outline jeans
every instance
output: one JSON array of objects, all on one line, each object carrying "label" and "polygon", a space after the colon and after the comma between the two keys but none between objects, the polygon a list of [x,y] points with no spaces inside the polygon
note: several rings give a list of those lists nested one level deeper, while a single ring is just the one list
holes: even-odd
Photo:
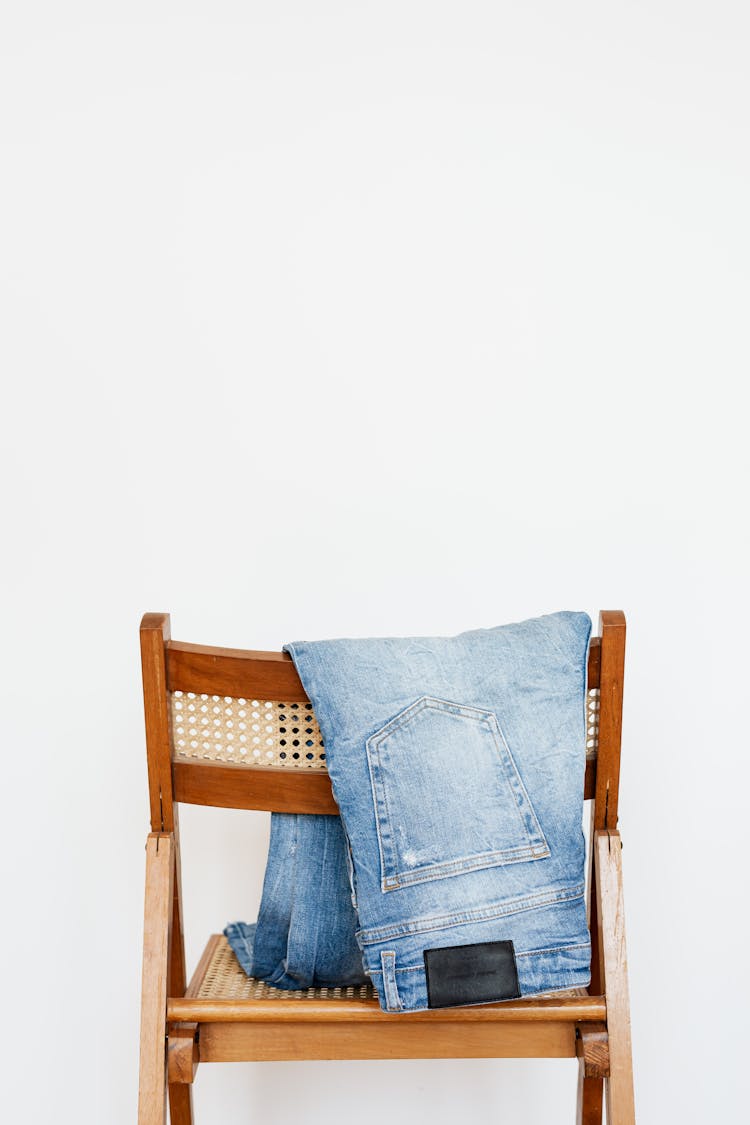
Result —
[{"label": "jeans", "polygon": [[[585,690],[590,620],[585,613],[562,612],[506,626],[467,631],[454,637],[399,637],[296,642],[287,645],[316,714],[325,742],[327,765],[340,817],[274,815],[263,899],[254,938],[253,974],[283,987],[301,987],[293,981],[352,983],[371,978],[385,1012],[489,1002],[589,984],[590,948],[584,897],[583,781],[585,766]],[[237,952],[240,929],[224,931]]]},{"label": "jeans", "polygon": [[334,815],[272,813],[267,862],[257,923],[232,922],[223,931],[246,973],[277,987],[291,989],[368,983],[356,937],[357,917],[352,901],[346,860],[346,843],[340,816]]}]

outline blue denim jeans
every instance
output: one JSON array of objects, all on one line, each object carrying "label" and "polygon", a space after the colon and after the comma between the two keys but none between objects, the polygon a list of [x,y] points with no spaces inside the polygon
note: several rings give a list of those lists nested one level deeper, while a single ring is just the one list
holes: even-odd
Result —
[{"label": "blue denim jeans", "polygon": [[[590,946],[584,899],[583,781],[585,766],[585,689],[590,620],[586,614],[564,612],[505,626],[467,631],[454,637],[400,637],[297,642],[287,645],[315,711],[325,744],[327,765],[341,817],[289,817],[284,829],[278,813],[255,938],[253,974],[283,987],[301,987],[297,981],[351,983],[370,977],[385,1012],[493,1001],[589,984]],[[293,821],[307,824],[304,854],[289,852]],[[291,857],[296,864],[292,891],[281,873]],[[321,853],[338,884],[322,883]],[[237,953],[241,922],[225,930]]]},{"label": "blue denim jeans", "polygon": [[346,843],[341,818],[334,815],[272,813],[267,862],[257,923],[233,922],[225,928],[224,933],[246,973],[277,987],[289,989],[344,985],[360,985],[368,982],[356,936],[357,916],[352,902],[346,858]]}]

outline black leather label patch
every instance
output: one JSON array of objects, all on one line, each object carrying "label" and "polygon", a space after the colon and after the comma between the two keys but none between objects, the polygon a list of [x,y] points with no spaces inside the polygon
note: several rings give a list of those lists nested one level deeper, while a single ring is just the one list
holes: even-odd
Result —
[{"label": "black leather label patch", "polygon": [[475,1004],[520,998],[516,961],[513,942],[506,940],[428,949],[423,950],[426,976],[429,1008]]}]

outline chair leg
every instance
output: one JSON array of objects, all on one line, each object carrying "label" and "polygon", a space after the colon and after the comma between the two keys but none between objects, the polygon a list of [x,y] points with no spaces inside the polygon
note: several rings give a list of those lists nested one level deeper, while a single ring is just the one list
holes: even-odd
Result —
[{"label": "chair leg", "polygon": [[169,1030],[167,1074],[171,1125],[193,1125],[192,1085],[197,1071],[197,1045],[196,1041],[197,1023],[172,1023]]},{"label": "chair leg", "polygon": [[609,1052],[607,1028],[604,1023],[597,1022],[578,1025],[576,1029],[576,1048],[579,1059],[578,1093],[577,1104],[577,1125],[601,1125],[603,1104],[603,1080],[609,1073]]},{"label": "chair leg", "polygon": [[608,1125],[634,1125],[635,1117],[626,946],[625,937],[620,834],[615,830],[596,831],[596,872],[600,943],[603,955],[604,981],[607,1004],[607,1025],[609,1056],[609,1073],[606,1079],[605,1092]]},{"label": "chair leg", "polygon": [[166,1011],[173,896],[173,853],[171,833],[151,832],[148,837],[146,847],[146,880],[143,955],[138,1125],[167,1125],[167,1066]]},{"label": "chair leg", "polygon": [[[174,876],[170,957],[169,992],[170,996],[183,996],[186,988],[186,974],[182,914],[180,839],[178,809],[175,805],[173,812],[174,860]],[[168,1081],[170,1120],[171,1125],[193,1125],[192,1083]],[[168,1079],[172,1076],[168,1070]]]},{"label": "chair leg", "polygon": [[603,1108],[603,1078],[586,1077],[584,1072],[585,1068],[584,1059],[579,1059],[579,1066],[576,1125],[601,1125]]},{"label": "chair leg", "polygon": [[169,1083],[168,1089],[169,1093],[170,1125],[193,1125],[192,1085],[184,1083]]}]

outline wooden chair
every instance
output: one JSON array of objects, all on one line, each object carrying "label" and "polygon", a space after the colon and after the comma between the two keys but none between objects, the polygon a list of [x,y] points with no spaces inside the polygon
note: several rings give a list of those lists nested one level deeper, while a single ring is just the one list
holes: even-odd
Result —
[{"label": "wooden chair", "polygon": [[617,818],[625,636],[624,613],[609,610],[600,615],[600,637],[592,640],[589,659],[588,738],[584,796],[591,814],[587,897],[593,950],[590,989],[500,1003],[395,1014],[383,1013],[371,986],[283,991],[245,977],[223,935],[212,934],[188,984],[184,953],[178,808],[180,802],[231,808],[337,814],[313,711],[288,653],[205,647],[171,641],[168,614],[145,614],[140,629],[145,710],[151,826],[147,841],[138,1125],[162,1125],[167,1119],[167,1094],[172,1125],[193,1125],[192,1085],[199,1062],[262,1060],[509,1057],[578,1057],[579,1072],[577,1120],[581,1125],[601,1124],[604,1095],[609,1125],[634,1123],[634,1109],[620,843]]}]

